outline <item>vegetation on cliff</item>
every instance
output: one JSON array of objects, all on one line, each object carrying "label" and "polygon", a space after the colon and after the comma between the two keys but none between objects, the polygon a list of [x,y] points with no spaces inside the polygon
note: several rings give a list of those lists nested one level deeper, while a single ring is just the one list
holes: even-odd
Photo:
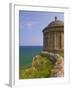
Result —
[{"label": "vegetation on cliff", "polygon": [[[53,75],[56,76],[57,74],[56,70],[60,69],[60,67],[58,68],[59,65],[61,64],[62,59],[60,59],[60,57],[58,55],[53,56],[53,54],[44,54],[44,53],[41,53],[39,54],[33,58],[32,65],[28,66],[25,70],[24,68],[20,68],[19,77],[20,79],[31,79],[31,78],[47,78],[47,77],[50,77],[53,76]],[[54,61],[53,61],[54,60]],[[57,69],[58,68],[58,69]]]}]

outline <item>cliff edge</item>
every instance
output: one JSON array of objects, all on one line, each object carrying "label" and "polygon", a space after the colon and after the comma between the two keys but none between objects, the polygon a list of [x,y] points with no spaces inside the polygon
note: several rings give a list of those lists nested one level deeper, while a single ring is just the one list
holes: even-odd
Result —
[{"label": "cliff edge", "polygon": [[64,75],[64,60],[63,56],[62,56],[58,54],[50,53],[46,52],[42,52],[40,53],[34,57],[33,56],[32,65],[30,67],[20,71],[20,78],[22,79],[26,78],[24,79],[37,78],[42,78],[57,77],[63,77]]}]

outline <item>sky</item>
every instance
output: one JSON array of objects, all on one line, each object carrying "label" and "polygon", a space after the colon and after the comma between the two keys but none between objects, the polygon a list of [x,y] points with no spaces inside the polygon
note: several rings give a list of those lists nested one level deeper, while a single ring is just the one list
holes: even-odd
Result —
[{"label": "sky", "polygon": [[19,45],[22,46],[42,46],[43,44],[43,32],[42,31],[50,22],[55,20],[54,17],[57,16],[58,20],[60,20],[64,21],[64,13],[62,12],[46,12],[42,11],[44,12],[40,11],[28,11],[20,10],[19,13]]}]

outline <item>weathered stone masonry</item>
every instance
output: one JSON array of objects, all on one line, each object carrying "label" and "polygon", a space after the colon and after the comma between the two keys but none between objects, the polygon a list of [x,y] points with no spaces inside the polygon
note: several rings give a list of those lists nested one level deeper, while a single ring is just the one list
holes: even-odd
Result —
[{"label": "weathered stone masonry", "polygon": [[64,25],[63,21],[57,19],[57,17],[55,17],[55,20],[51,22],[48,26],[43,29],[43,51],[54,52],[55,52],[59,53],[64,51]]}]

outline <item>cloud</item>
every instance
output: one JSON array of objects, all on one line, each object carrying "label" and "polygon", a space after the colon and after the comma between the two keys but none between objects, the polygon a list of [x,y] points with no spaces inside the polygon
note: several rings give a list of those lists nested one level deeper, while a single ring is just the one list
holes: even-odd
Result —
[{"label": "cloud", "polygon": [[26,22],[26,25],[28,29],[30,29],[37,25],[39,23],[36,21],[30,21]]},{"label": "cloud", "polygon": [[34,24],[34,23],[30,21],[31,22],[27,22],[26,24],[28,28],[32,28]]},{"label": "cloud", "polygon": [[28,20],[30,21],[24,21],[20,23],[20,27],[23,31],[26,27],[29,31],[29,29],[32,30],[34,29],[32,28],[36,28],[36,26],[40,23],[38,21],[34,21],[30,20],[32,21]]}]

